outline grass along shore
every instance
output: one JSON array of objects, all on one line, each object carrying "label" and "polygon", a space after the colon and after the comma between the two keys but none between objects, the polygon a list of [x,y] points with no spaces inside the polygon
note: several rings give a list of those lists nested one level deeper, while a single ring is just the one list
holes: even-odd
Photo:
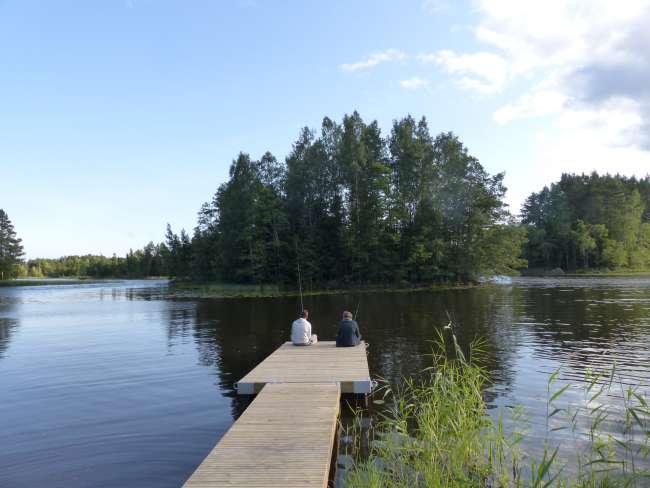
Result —
[{"label": "grass along shore", "polygon": [[[213,282],[209,283],[191,282],[180,281],[171,283],[172,294],[190,298],[257,298],[290,297],[300,296],[299,289],[283,289],[276,285],[252,285],[219,283]],[[312,296],[357,293],[369,293],[386,292],[395,293],[414,292],[469,288],[477,286],[489,286],[489,284],[440,283],[427,286],[399,287],[383,287],[375,286],[325,289],[302,289],[303,297]]]},{"label": "grass along shore", "polygon": [[[389,407],[368,435],[368,453],[357,439],[362,439],[362,412],[358,413],[347,437],[356,440],[347,446],[344,453],[354,460],[346,475],[345,485],[349,488],[535,487],[561,487],[600,488],[649,486],[650,478],[650,410],[646,396],[636,387],[625,386],[617,378],[615,367],[604,376],[588,372],[581,388],[583,394],[581,403],[564,398],[569,390],[576,391],[570,384],[558,386],[558,370],[549,377],[546,394],[547,412],[545,439],[538,439],[541,456],[530,455],[521,447],[527,431],[524,410],[518,406],[509,410],[508,417],[490,415],[483,393],[490,380],[486,371],[479,366],[483,352],[479,344],[474,344],[468,358],[464,356],[452,334],[441,335],[433,350],[433,362],[420,380],[406,379],[397,388],[383,387],[383,397]],[[608,405],[607,394],[614,389],[623,393],[623,406]],[[555,444],[553,434],[563,430],[573,442],[564,440]]]},{"label": "grass along shore", "polygon": [[[178,281],[171,279],[169,283],[170,295],[186,298],[257,298],[290,297],[299,296],[301,292],[297,289],[285,289],[273,284],[259,285],[210,282]],[[387,292],[396,293],[469,288],[480,285],[477,283],[467,284],[457,283],[439,283],[426,286],[417,286],[387,287],[373,286],[342,288],[302,289],[303,296],[333,295],[337,294]],[[63,277],[59,278],[22,278],[0,281],[0,287],[15,287],[107,283],[132,280],[143,281],[166,280],[166,277],[129,278],[119,277],[103,278],[85,277]],[[481,283],[485,287],[488,283]]]}]

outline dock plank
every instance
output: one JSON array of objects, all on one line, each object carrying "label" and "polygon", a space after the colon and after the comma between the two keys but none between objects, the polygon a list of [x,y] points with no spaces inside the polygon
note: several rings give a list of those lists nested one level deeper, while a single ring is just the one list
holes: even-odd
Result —
[{"label": "dock plank", "polygon": [[322,341],[310,346],[295,346],[290,342],[286,342],[257,366],[237,383],[237,390],[239,394],[257,394],[265,384],[274,383],[339,383],[341,393],[352,393],[365,394],[370,393],[372,386],[368,366],[365,343],[355,347],[335,347],[335,341]]},{"label": "dock plank", "polygon": [[183,486],[187,488],[250,487],[290,488],[327,487],[329,472],[339,410],[340,389],[337,383],[282,383],[266,385]]}]

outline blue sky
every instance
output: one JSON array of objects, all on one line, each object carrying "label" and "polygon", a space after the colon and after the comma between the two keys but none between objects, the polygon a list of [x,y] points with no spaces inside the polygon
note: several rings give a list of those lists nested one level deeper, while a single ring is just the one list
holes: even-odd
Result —
[{"label": "blue sky", "polygon": [[317,127],[324,115],[337,119],[356,109],[367,120],[377,119],[387,135],[392,120],[406,115],[427,116],[432,132],[454,130],[491,173],[506,171],[509,204],[516,213],[525,196],[558,178],[562,171],[608,171],[643,176],[650,171],[648,121],[650,117],[648,84],[650,43],[645,27],[650,19],[647,1],[618,2],[614,13],[606,1],[581,2],[552,1],[536,7],[507,0],[456,2],[439,0],[387,1],[160,1],[146,0],[60,1],[0,0],[0,207],[8,211],[29,257],[87,253],[119,254],[162,239],[166,223],[192,229],[198,209],[226,178],[231,161],[241,149],[258,158],[267,149],[283,159],[302,126]]}]

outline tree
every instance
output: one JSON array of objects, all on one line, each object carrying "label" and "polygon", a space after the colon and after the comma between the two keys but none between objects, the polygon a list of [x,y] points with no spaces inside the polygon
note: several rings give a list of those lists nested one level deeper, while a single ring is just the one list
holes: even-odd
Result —
[{"label": "tree", "polygon": [[438,135],[434,142],[434,156],[437,162],[438,177],[434,194],[434,206],[441,215],[442,227],[442,237],[445,244],[446,269],[448,274],[464,281],[473,280],[484,266],[479,251],[485,243],[487,230],[503,221],[507,216],[503,200],[506,190],[502,183],[504,173],[490,176],[475,157],[469,155],[467,149],[458,138],[451,133]]},{"label": "tree", "polygon": [[592,235],[590,225],[585,223],[583,220],[578,220],[573,231],[572,230],[571,237],[582,262],[583,267],[589,268],[589,256],[597,247],[596,241]]},{"label": "tree", "polygon": [[189,236],[184,229],[181,230],[180,237],[172,231],[171,225],[167,223],[166,238],[166,245],[162,248],[165,254],[164,258],[167,263],[167,271],[169,276],[183,278],[189,277],[191,272],[192,254],[192,244]]},{"label": "tree", "polygon": [[0,208],[0,279],[8,279],[16,277],[19,272],[20,266],[24,253],[21,239],[17,237],[14,227],[6,212]]},{"label": "tree", "polygon": [[383,235],[386,231],[386,221],[388,210],[388,197],[390,189],[390,169],[385,153],[385,145],[376,120],[367,126],[358,113],[354,112],[351,116],[344,117],[339,156],[342,175],[343,193],[347,197],[345,202],[349,220],[348,246],[350,255],[351,279],[356,282],[378,282],[382,276],[383,259],[376,259],[381,255]]},{"label": "tree", "polygon": [[482,243],[478,250],[480,254],[480,273],[487,275],[510,275],[527,266],[527,261],[521,257],[522,249],[526,241],[527,236],[525,227],[511,221],[504,224],[495,224],[486,229],[485,233],[482,239]]},{"label": "tree", "polygon": [[424,117],[417,123],[410,115],[394,123],[388,143],[390,154],[391,176],[391,192],[389,200],[388,226],[391,231],[387,246],[393,244],[396,249],[393,265],[395,281],[426,281],[439,277],[445,273],[439,265],[444,259],[444,247],[441,237],[441,215],[434,202],[437,191],[437,162],[434,155],[433,141]]}]

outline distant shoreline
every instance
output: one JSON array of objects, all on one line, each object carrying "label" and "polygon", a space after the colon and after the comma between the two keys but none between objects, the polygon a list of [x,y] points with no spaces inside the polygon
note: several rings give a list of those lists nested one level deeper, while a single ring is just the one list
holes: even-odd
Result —
[{"label": "distant shoreline", "polygon": [[105,279],[85,278],[21,278],[17,279],[0,281],[0,287],[15,287],[36,286],[65,285],[88,284],[106,282],[113,282],[118,281],[118,279],[112,278]]},{"label": "distant shoreline", "polygon": [[[169,293],[172,297],[183,298],[265,298],[298,297],[301,292],[297,289],[283,289],[274,284],[259,285],[213,282],[179,281],[165,277],[108,277],[104,278],[86,277],[59,277],[57,278],[22,278],[0,281],[0,287],[16,287],[110,283],[122,281],[144,281],[169,280]],[[443,282],[426,285],[407,285],[387,286],[375,285],[312,289],[302,291],[303,297],[327,295],[377,293],[397,293],[420,292],[464,289],[498,285],[494,281],[487,280],[468,283]],[[520,277],[540,278],[613,277],[639,277],[650,276],[650,270],[583,270],[559,273],[555,270],[523,269]]]},{"label": "distant shoreline", "polygon": [[521,271],[521,276],[524,277],[612,277],[617,276],[621,277],[630,276],[650,276],[650,269],[626,269],[624,268],[611,270],[609,269],[582,269],[571,271],[564,271],[559,268],[545,270],[537,268],[529,268]]},{"label": "distant shoreline", "polygon": [[122,281],[140,281],[167,280],[167,277],[147,277],[137,278],[115,277],[98,278],[92,277],[58,277],[56,278],[20,278],[0,281],[0,287],[14,287],[37,286],[62,285],[94,284],[97,283],[108,283]]}]

